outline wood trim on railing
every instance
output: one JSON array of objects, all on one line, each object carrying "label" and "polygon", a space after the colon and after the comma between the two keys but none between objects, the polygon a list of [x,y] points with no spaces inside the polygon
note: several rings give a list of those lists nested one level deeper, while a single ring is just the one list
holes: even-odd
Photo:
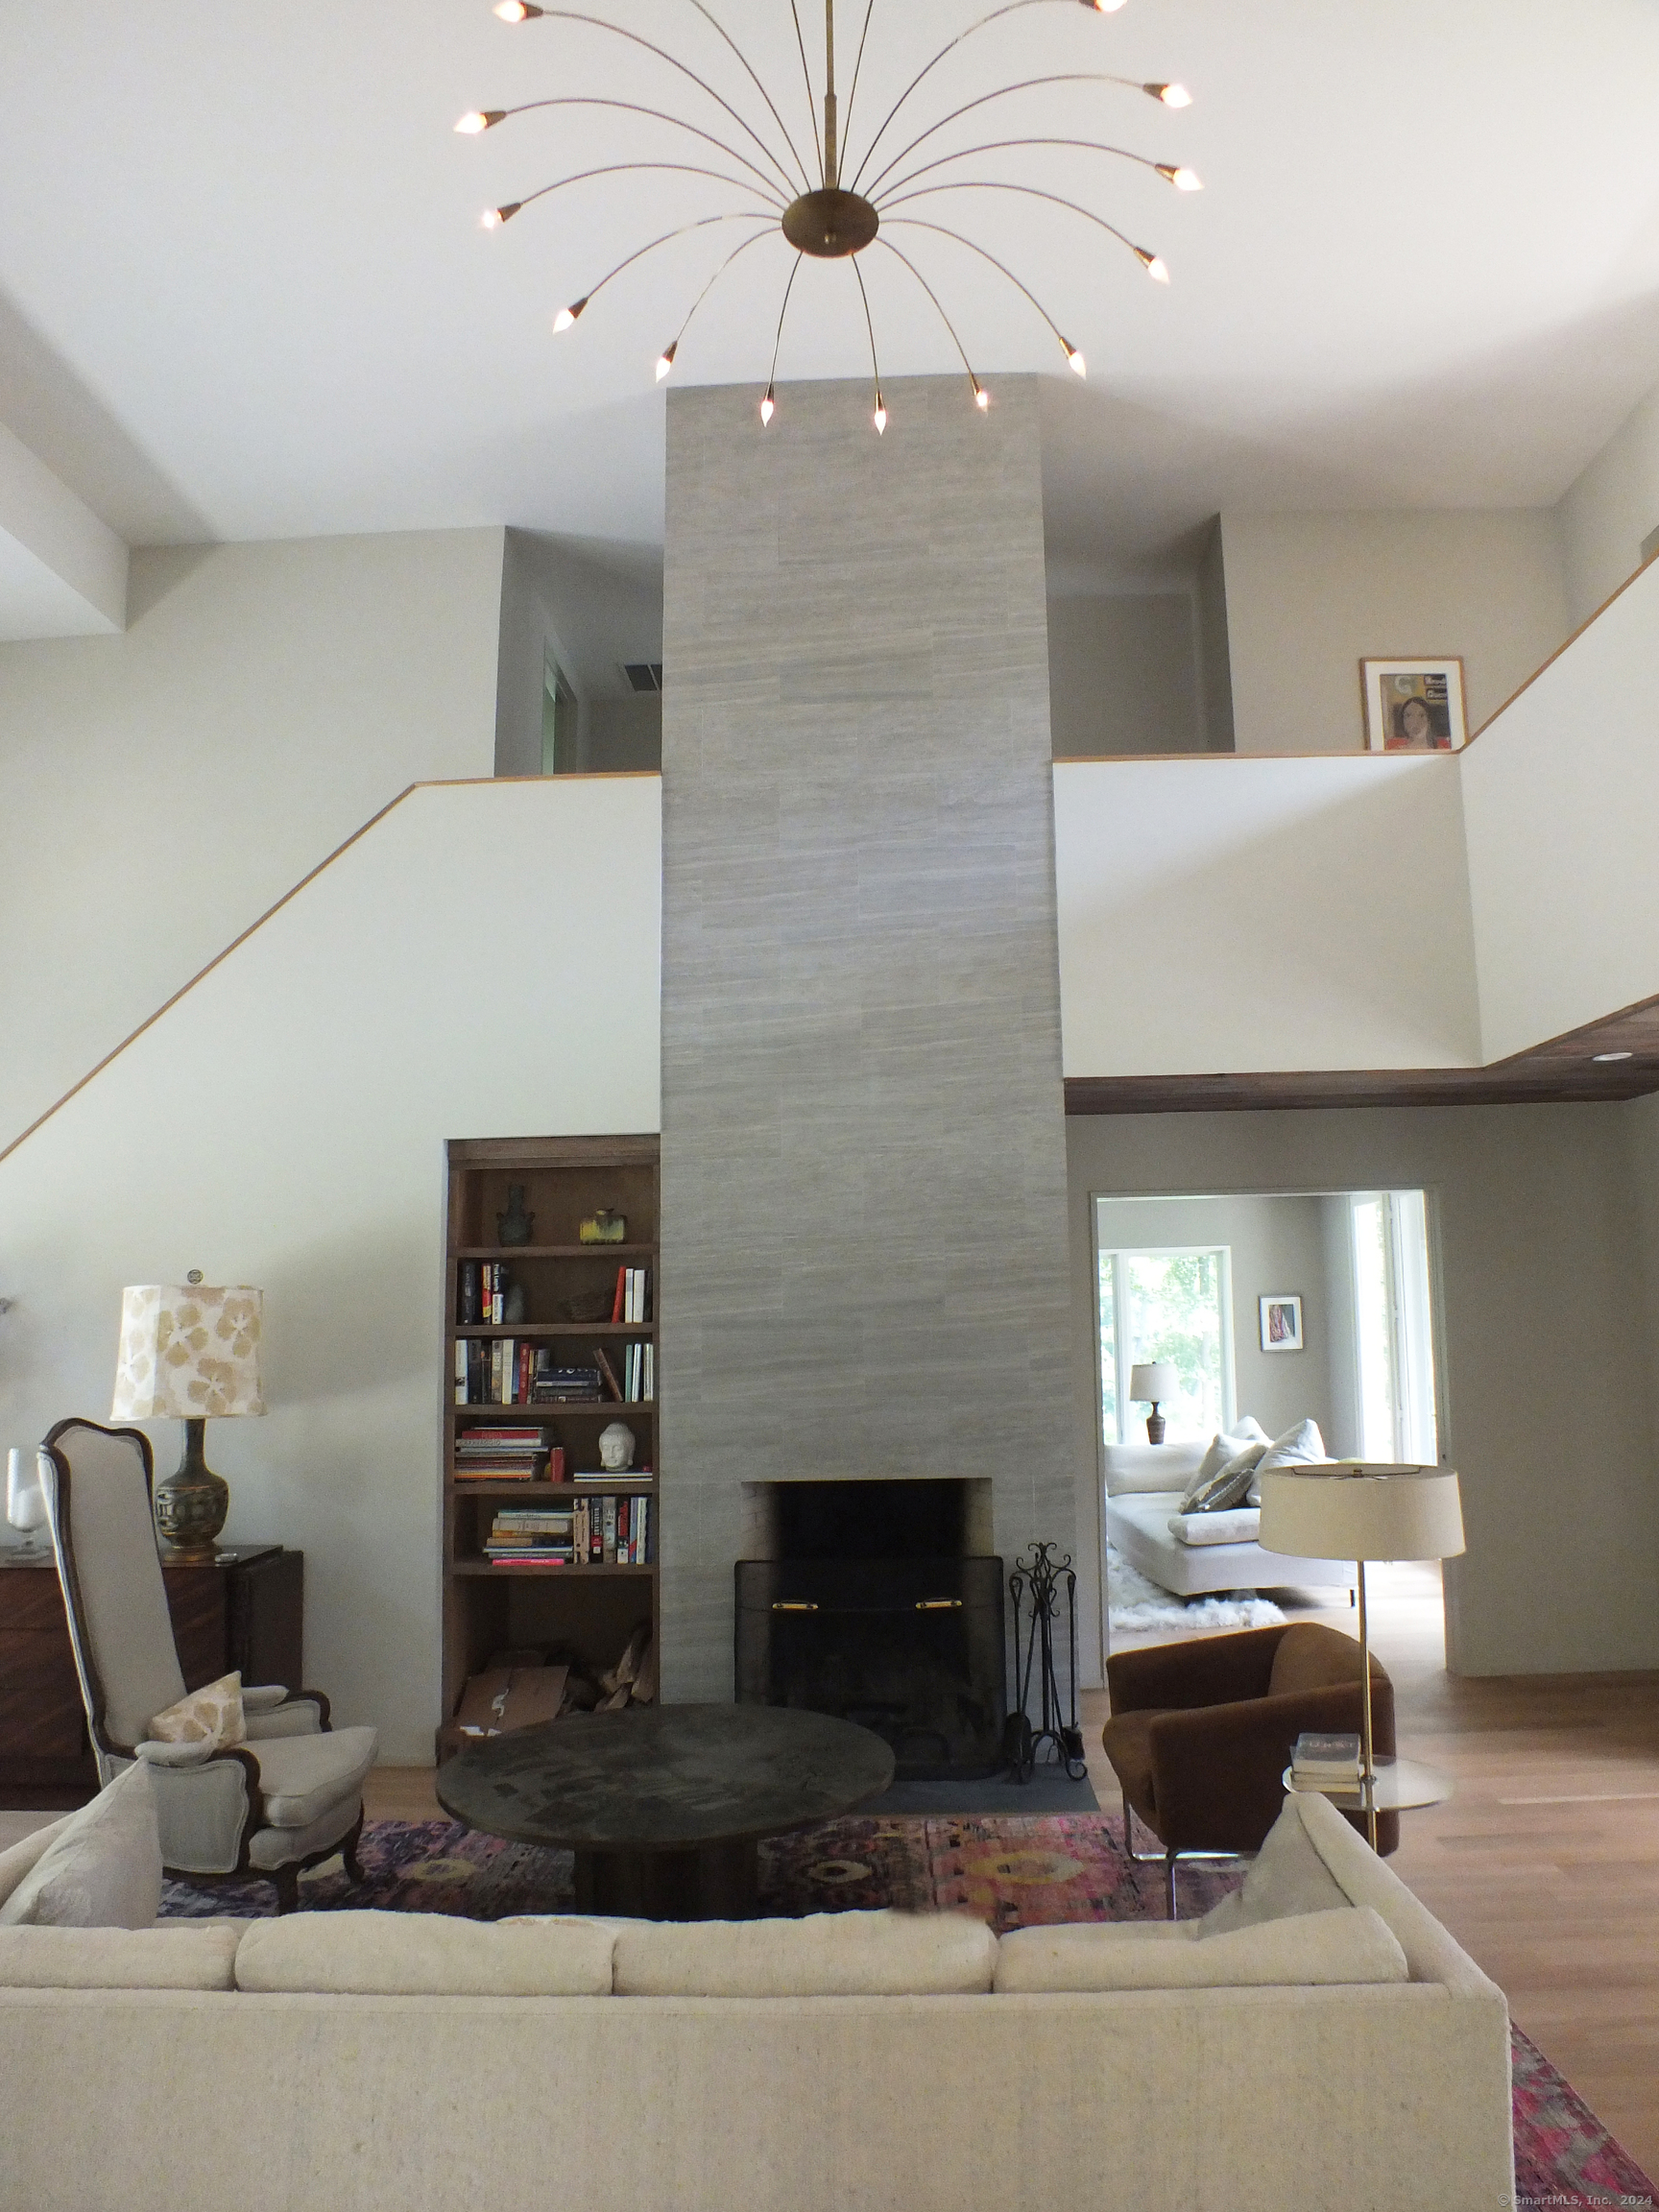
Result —
[{"label": "wood trim on railing", "polygon": [[1588,616],[1568,637],[1466,740],[1464,750],[1490,728],[1621,596],[1659,559],[1659,552],[1645,561]]}]

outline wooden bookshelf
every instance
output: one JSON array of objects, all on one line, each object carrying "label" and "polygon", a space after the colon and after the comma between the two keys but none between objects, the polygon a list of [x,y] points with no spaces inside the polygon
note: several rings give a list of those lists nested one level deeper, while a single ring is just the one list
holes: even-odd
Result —
[{"label": "wooden bookshelf", "polygon": [[[445,1266],[443,1477],[444,1694],[446,1723],[467,1679],[499,1651],[546,1647],[573,1654],[594,1673],[613,1667],[639,1624],[660,1630],[661,1474],[655,1400],[456,1404],[456,1342],[513,1338],[551,1352],[558,1366],[590,1366],[602,1347],[618,1372],[623,1349],[656,1342],[659,1140],[654,1136],[452,1141],[448,1146],[448,1201]],[[515,1503],[542,1507],[608,1497],[650,1499],[649,1564],[495,1564],[482,1547],[496,1511]],[[636,1434],[634,1466],[627,1474],[592,1482],[458,1477],[455,1444],[471,1427],[536,1427],[565,1452],[565,1476],[598,1467],[598,1433],[618,1418]],[[524,1316],[514,1324],[460,1319],[463,1264],[501,1263],[523,1293]],[[649,1278],[649,1320],[631,1324],[611,1322],[608,1299],[619,1266],[644,1268]],[[511,1184],[522,1185],[537,1241],[512,1246],[493,1241]],[[585,1245],[577,1226],[602,1207],[625,1216],[628,1240]],[[440,1759],[455,1746],[447,1724],[439,1730]],[[605,1319],[572,1318],[604,1301]]]}]

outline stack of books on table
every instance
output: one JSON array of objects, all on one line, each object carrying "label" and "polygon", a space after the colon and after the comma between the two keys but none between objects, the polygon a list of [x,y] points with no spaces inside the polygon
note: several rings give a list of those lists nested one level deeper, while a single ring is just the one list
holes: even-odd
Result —
[{"label": "stack of books on table", "polygon": [[1361,1774],[1361,1745],[1358,1734],[1331,1734],[1304,1732],[1297,1737],[1292,1753],[1292,1785],[1296,1790],[1359,1794]]},{"label": "stack of books on table", "polygon": [[547,1431],[540,1427],[517,1426],[493,1427],[479,1426],[461,1430],[455,1442],[455,1471],[457,1479],[497,1481],[537,1479],[546,1471],[546,1479],[563,1479],[563,1451],[550,1451]]},{"label": "stack of books on table", "polygon": [[597,1402],[603,1397],[600,1373],[596,1366],[558,1366],[541,1355],[537,1360],[530,1381],[530,1396],[533,1403]]},{"label": "stack of books on table", "polygon": [[484,1547],[485,1556],[493,1564],[570,1565],[573,1561],[573,1508],[567,1507],[543,1509],[521,1508],[503,1509],[495,1515]]}]

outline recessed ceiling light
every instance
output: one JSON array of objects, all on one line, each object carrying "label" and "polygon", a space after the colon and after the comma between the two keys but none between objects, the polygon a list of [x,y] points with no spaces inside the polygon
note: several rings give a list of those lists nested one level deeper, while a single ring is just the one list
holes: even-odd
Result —
[{"label": "recessed ceiling light", "polygon": [[1594,1063],[1607,1063],[1626,1061],[1631,1059],[1635,1056],[1632,1050],[1615,1050],[1597,1053],[1592,1056]]}]

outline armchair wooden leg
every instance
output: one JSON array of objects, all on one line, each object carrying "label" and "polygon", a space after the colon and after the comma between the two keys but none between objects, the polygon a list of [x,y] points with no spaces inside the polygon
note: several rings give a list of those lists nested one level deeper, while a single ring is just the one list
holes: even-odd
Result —
[{"label": "armchair wooden leg", "polygon": [[347,1874],[352,1883],[361,1884],[366,1878],[357,1854],[357,1847],[360,1840],[365,1817],[361,1809],[356,1822],[342,1845],[342,1857]]},{"label": "armchair wooden leg", "polygon": [[299,1907],[299,1864],[295,1863],[274,1869],[270,1876],[276,1892],[278,1916],[297,1911]]}]

